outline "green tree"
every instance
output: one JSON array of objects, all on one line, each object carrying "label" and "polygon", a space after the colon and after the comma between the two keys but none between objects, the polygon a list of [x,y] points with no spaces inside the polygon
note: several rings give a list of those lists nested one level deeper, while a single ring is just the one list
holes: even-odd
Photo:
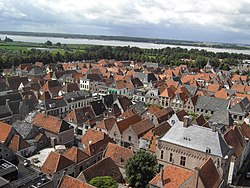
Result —
[{"label": "green tree", "polygon": [[195,60],[195,61],[197,64],[199,68],[203,68],[207,63],[207,59],[203,56],[198,56]]},{"label": "green tree", "polygon": [[47,46],[52,46],[52,42],[48,40],[49,41],[47,41],[43,44]]},{"label": "green tree", "polygon": [[99,176],[97,177],[96,177],[90,180],[89,184],[90,184],[98,188],[117,188],[118,186],[118,184],[112,177],[108,176]]},{"label": "green tree", "polygon": [[149,181],[156,175],[157,171],[157,163],[156,156],[151,154],[150,153],[142,149],[140,150],[128,160],[125,166],[126,175],[128,179],[128,183],[131,184],[129,185],[135,188],[142,188],[146,187]]},{"label": "green tree", "polygon": [[62,43],[58,42],[54,45],[59,46],[61,46],[61,44]]}]

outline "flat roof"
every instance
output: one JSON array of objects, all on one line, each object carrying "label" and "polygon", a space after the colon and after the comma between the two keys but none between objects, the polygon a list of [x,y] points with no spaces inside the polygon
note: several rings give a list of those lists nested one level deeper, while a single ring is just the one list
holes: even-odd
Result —
[{"label": "flat roof", "polygon": [[34,166],[39,167],[41,167],[47,158],[50,153],[51,152],[56,150],[53,148],[46,148],[44,149],[39,151],[39,153],[28,158]]}]

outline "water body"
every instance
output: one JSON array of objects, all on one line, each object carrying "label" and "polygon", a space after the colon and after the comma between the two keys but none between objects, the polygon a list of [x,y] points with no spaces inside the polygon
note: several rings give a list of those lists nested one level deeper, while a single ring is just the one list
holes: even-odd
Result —
[{"label": "water body", "polygon": [[94,40],[84,39],[68,38],[48,37],[29,36],[13,35],[6,35],[0,34],[0,38],[3,40],[6,36],[9,38],[13,39],[14,41],[29,42],[39,43],[43,43],[49,40],[53,43],[55,43],[59,42],[63,44],[87,44],[94,45],[115,46],[127,46],[143,48],[150,49],[152,48],[159,49],[168,47],[173,48],[179,47],[181,48],[185,48],[189,50],[192,49],[197,49],[201,50],[201,49],[213,52],[221,52],[236,53],[240,54],[241,53],[250,55],[250,50],[243,50],[231,49],[215,48],[205,47],[189,46],[179,45],[163,44],[159,44],[140,42],[121,41],[109,40]]}]

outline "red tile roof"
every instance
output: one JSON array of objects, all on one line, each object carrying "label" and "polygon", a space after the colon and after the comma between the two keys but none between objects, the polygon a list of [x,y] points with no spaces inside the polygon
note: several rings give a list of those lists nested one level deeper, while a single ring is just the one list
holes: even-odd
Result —
[{"label": "red tile roof", "polygon": [[169,165],[164,168],[163,172],[161,172],[154,177],[149,183],[150,184],[156,186],[157,186],[158,181],[161,181],[161,173],[164,173],[162,174],[163,186],[162,188],[178,188],[186,181],[194,175],[194,172],[190,170],[175,166],[171,165]]},{"label": "red tile roof", "polygon": [[12,126],[7,124],[0,121],[0,131],[1,129],[0,134],[0,142],[2,143],[6,142],[12,130]]},{"label": "red tile roof", "polygon": [[12,138],[10,142],[9,147],[13,152],[17,152],[24,149],[29,147],[30,145],[20,136],[16,134],[12,137]]},{"label": "red tile roof", "polygon": [[74,164],[74,162],[62,155],[56,152],[51,152],[48,156],[47,158],[41,167],[41,171],[49,175],[53,175],[54,173],[64,169],[68,167],[73,164]]},{"label": "red tile roof", "polygon": [[133,151],[132,150],[118,145],[113,143],[109,143],[103,155],[104,157],[105,158],[110,157],[118,166],[123,167],[129,158],[132,157],[133,153]]},{"label": "red tile roof", "polygon": [[88,158],[90,156],[78,148],[74,146],[72,147],[65,152],[64,153],[63,155],[72,161],[75,161],[73,162],[78,163]]},{"label": "red tile roof", "polygon": [[116,118],[111,117],[111,118],[104,119],[94,127],[102,129],[109,131],[110,131],[116,122]]},{"label": "red tile roof", "polygon": [[141,117],[140,116],[136,114],[137,115],[132,116],[118,122],[117,121],[117,125],[119,129],[120,133],[123,133],[125,129],[126,130],[130,125],[132,125],[140,121],[141,121]]},{"label": "red tile roof", "polygon": [[217,188],[220,184],[222,180],[219,174],[219,173],[216,168],[212,159],[210,158],[204,162],[200,168],[199,173],[199,175],[205,187],[210,188]]},{"label": "red tile roof", "polygon": [[62,120],[59,118],[54,116],[46,115],[42,113],[38,113],[34,118],[34,119],[33,123],[38,126],[43,128],[48,131],[55,133],[59,133],[68,130],[74,127],[70,127],[68,123],[66,121]]},{"label": "red tile roof", "polygon": [[243,122],[243,123],[240,127],[242,133],[245,137],[250,139],[250,125],[249,125],[245,122]]},{"label": "red tile roof", "polygon": [[146,120],[143,120],[130,126],[138,137],[140,137],[148,131],[154,128],[154,124],[148,119],[144,119]]},{"label": "red tile roof", "polygon": [[79,176],[81,176],[88,182],[93,178],[94,178],[98,176],[111,176],[112,178],[118,182],[122,182],[123,180],[122,174],[121,173],[118,167],[113,160],[109,157],[107,158],[105,158],[100,161],[99,161],[82,172]]}]

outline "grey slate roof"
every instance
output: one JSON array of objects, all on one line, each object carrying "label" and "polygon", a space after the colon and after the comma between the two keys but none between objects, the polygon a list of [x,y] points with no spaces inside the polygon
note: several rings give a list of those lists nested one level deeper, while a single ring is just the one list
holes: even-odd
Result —
[{"label": "grey slate roof", "polygon": [[196,125],[190,126],[186,128],[182,126],[182,122],[179,124],[177,124],[170,129],[164,136],[160,138],[160,141],[163,141],[177,145],[188,148],[205,153],[208,148],[211,150],[210,154],[216,156],[224,158],[227,154],[230,148],[228,146],[222,137],[219,132],[214,132],[209,128],[198,126]]},{"label": "grey slate roof", "polygon": [[15,128],[16,131],[25,139],[33,128],[33,125],[31,123],[27,123],[23,121],[18,120],[12,124],[12,127]]},{"label": "grey slate roof", "polygon": [[218,110],[227,110],[227,109],[229,102],[229,101],[225,99],[221,99],[212,97],[202,96],[198,96],[197,101],[195,107],[200,109],[211,110],[209,111],[214,111],[214,112]]},{"label": "grey slate roof", "polygon": [[5,105],[6,103],[6,99],[10,99],[8,100],[13,101],[22,100],[22,97],[20,93],[18,92],[14,92],[16,93],[9,93],[6,95],[0,96],[0,105]]},{"label": "grey slate roof", "polygon": [[9,108],[9,107],[5,105],[1,105],[0,108],[0,117],[1,119],[4,118],[8,117],[12,115],[12,113]]},{"label": "grey slate roof", "polygon": [[214,113],[209,120],[209,122],[218,123],[216,124],[224,125],[228,126],[233,125],[233,121],[234,121],[231,116],[227,110],[223,110],[221,111],[219,110],[215,112]]},{"label": "grey slate roof", "polygon": [[58,108],[67,106],[67,105],[66,101],[62,98],[60,99],[49,99],[42,102],[42,103],[40,104],[45,106],[40,108],[42,109],[47,110]]},{"label": "grey slate roof", "polygon": [[245,115],[245,113],[249,112],[250,108],[250,104],[248,99],[246,96],[245,98],[240,101],[240,102],[236,104],[229,110],[230,112],[242,115]]},{"label": "grey slate roof", "polygon": [[189,85],[187,84],[183,84],[183,86],[187,89],[191,96],[195,95],[196,91],[197,91],[198,87]]},{"label": "grey slate roof", "polygon": [[64,95],[64,99],[69,103],[72,102],[72,98],[73,100],[74,101],[82,100],[89,97],[90,95],[90,94],[84,91],[78,91],[74,92],[67,93]]}]

